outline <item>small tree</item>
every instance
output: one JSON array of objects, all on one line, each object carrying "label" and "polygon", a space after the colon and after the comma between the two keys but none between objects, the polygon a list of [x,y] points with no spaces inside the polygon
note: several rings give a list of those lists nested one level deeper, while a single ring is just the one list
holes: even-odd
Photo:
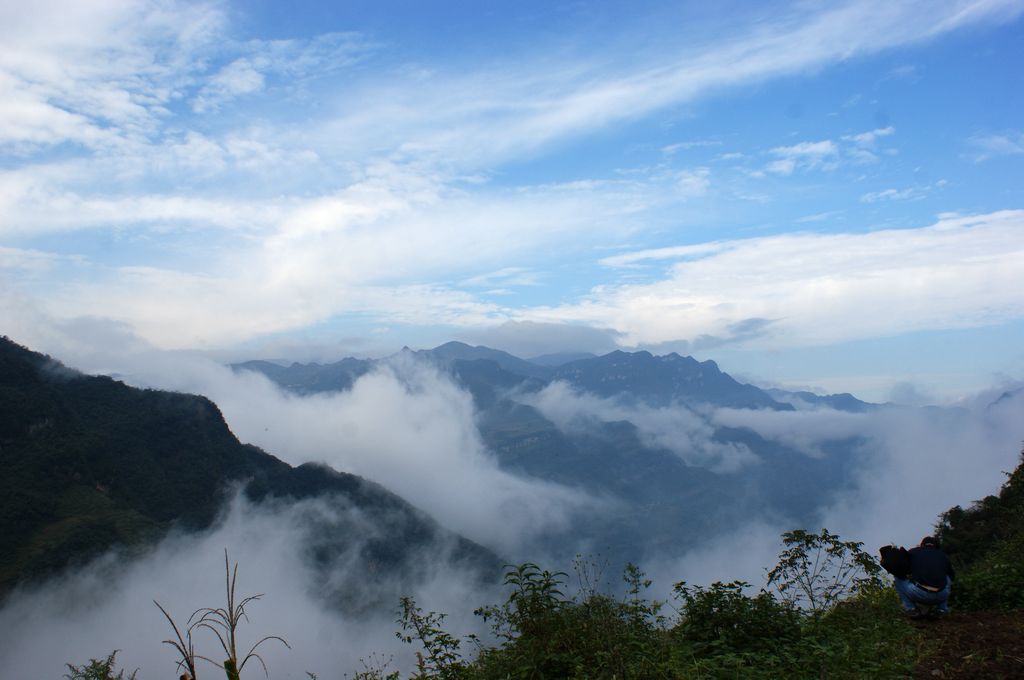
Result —
[{"label": "small tree", "polygon": [[114,650],[105,660],[91,659],[88,664],[81,666],[75,666],[71,664],[66,664],[69,672],[63,677],[67,680],[135,680],[138,670],[134,671],[129,675],[125,676],[125,670],[121,669],[115,673],[115,657],[119,650]]},{"label": "small tree", "polygon": [[870,585],[881,586],[880,567],[874,557],[862,549],[863,542],[841,541],[839,536],[823,528],[818,535],[801,529],[783,533],[782,538],[785,547],[776,566],[768,572],[768,585],[774,588],[784,600],[816,612],[826,610],[842,599]]},{"label": "small tree", "polygon": [[400,602],[401,610],[398,622],[403,629],[395,634],[401,641],[412,644],[414,640],[418,640],[427,654],[417,652],[417,671],[416,679],[437,678],[448,680],[459,677],[464,666],[459,650],[460,640],[446,631],[441,627],[446,615],[431,611],[424,613],[411,597],[401,597]]},{"label": "small tree", "polygon": [[519,565],[506,565],[504,584],[512,589],[505,603],[498,606],[487,606],[476,609],[475,613],[491,624],[493,632],[497,637],[510,641],[522,636],[529,638],[542,635],[549,617],[568,602],[561,588],[565,583],[567,576],[566,572],[553,572],[542,570],[534,563],[527,562]]}]

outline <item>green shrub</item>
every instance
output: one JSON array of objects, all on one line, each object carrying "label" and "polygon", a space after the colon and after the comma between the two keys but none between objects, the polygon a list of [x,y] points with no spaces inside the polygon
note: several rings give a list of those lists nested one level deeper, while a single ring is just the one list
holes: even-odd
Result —
[{"label": "green shrub", "polygon": [[980,561],[960,569],[951,591],[950,606],[954,608],[971,610],[986,609],[1011,609],[1024,608],[1024,533],[1000,542],[997,548]]},{"label": "green shrub", "polygon": [[805,625],[805,638],[813,642],[810,646],[815,662],[823,677],[836,678],[905,678],[911,675],[919,653],[920,646],[917,633],[901,614],[901,609],[894,589],[880,584],[863,588],[857,595],[838,604],[820,616],[808,618]]},{"label": "green shrub", "polygon": [[66,664],[69,672],[64,676],[66,680],[136,680],[137,669],[129,675],[125,676],[125,670],[116,670],[115,657],[119,650],[115,650],[103,660],[91,659],[88,664],[81,666],[75,666],[71,664]]},{"label": "green shrub", "polygon": [[679,640],[685,641],[697,656],[737,653],[764,654],[799,641],[801,634],[801,613],[789,603],[776,600],[770,593],[762,592],[752,597],[744,594],[744,589],[751,587],[748,583],[736,581],[729,583],[714,582],[710,587],[693,587],[683,583],[675,584],[674,592],[681,603],[681,619],[673,632]]}]

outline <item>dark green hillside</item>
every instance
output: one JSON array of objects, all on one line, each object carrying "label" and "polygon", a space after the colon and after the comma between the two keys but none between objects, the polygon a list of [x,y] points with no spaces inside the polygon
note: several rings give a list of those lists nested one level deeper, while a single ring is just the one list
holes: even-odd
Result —
[{"label": "dark green hillside", "polygon": [[968,608],[1024,608],[1024,452],[1022,452],[1022,462],[1009,476],[998,494],[986,497],[967,509],[957,506],[943,514],[938,527],[938,535],[944,547],[950,554],[960,574],[953,592],[953,604]]},{"label": "dark green hillside", "polygon": [[[44,577],[69,565],[89,559],[114,546],[146,546],[173,526],[188,530],[206,529],[214,522],[236,485],[242,485],[249,500],[265,503],[291,503],[305,498],[325,498],[338,509],[336,522],[309,532],[308,551],[323,569],[330,569],[332,559],[357,545],[368,568],[414,578],[421,552],[451,549],[454,560],[491,570],[500,564],[488,551],[450,534],[400,498],[359,477],[308,464],[294,468],[258,448],[240,443],[228,428],[218,408],[204,397],[129,387],[114,379],[81,375],[5,339],[0,339],[0,502],[0,594],[18,582]],[[380,518],[371,539],[360,543],[343,520],[349,507],[360,510],[364,518]]]}]

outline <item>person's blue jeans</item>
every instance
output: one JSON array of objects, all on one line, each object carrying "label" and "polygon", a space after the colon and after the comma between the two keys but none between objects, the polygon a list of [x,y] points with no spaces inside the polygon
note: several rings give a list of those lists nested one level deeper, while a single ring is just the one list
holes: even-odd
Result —
[{"label": "person's blue jeans", "polygon": [[950,595],[951,585],[951,580],[947,577],[946,585],[941,591],[933,592],[924,589],[907,579],[896,578],[894,584],[905,610],[909,611],[920,605],[934,606],[941,613],[948,613],[948,606],[947,602]]}]

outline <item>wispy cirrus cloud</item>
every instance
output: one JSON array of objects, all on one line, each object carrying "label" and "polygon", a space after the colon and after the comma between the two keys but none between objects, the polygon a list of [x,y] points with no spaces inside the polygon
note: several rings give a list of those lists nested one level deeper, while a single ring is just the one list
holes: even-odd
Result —
[{"label": "wispy cirrus cloud", "polygon": [[872,147],[879,138],[888,137],[895,133],[895,128],[891,126],[883,127],[853,135],[848,135],[843,137],[844,140],[849,140],[862,147]]},{"label": "wispy cirrus cloud", "polygon": [[976,162],[982,162],[995,157],[1024,154],[1024,132],[1017,130],[998,134],[990,134],[974,135],[968,139],[968,143],[972,150],[969,155]]},{"label": "wispy cirrus cloud", "polygon": [[284,78],[289,87],[297,80],[312,77],[323,78],[356,64],[374,52],[378,46],[357,32],[341,33],[334,32],[316,36],[308,40],[254,40],[231,46],[232,51],[241,55],[224,65],[207,77],[194,96],[191,103],[192,109],[199,113],[214,111],[233,99],[262,91],[271,79],[278,80]]},{"label": "wispy cirrus cloud", "polygon": [[889,137],[895,133],[895,127],[890,126],[849,135],[844,135],[837,140],[828,139],[815,141],[806,141],[787,146],[779,146],[771,149],[767,154],[775,159],[768,162],[761,168],[747,173],[754,177],[762,178],[769,174],[786,177],[794,174],[795,171],[832,171],[849,162],[860,164],[874,163],[879,160],[877,143],[880,138]]},{"label": "wispy cirrus cloud", "polygon": [[890,188],[876,192],[869,192],[862,195],[860,201],[866,203],[873,203],[881,201],[898,200],[908,200],[916,197],[920,195],[916,189],[912,188],[898,189]]},{"label": "wispy cirrus cloud", "polygon": [[893,201],[919,200],[925,198],[930,192],[944,188],[950,183],[944,179],[940,179],[931,184],[908,187],[902,189],[890,188],[872,192],[868,192],[861,195],[860,202],[865,203],[875,203]]},{"label": "wispy cirrus cloud", "polygon": [[766,172],[782,175],[791,175],[796,168],[809,169],[834,169],[837,165],[838,148],[832,140],[824,140],[815,142],[802,142],[795,145],[775,148],[770,152],[779,158],[765,166]]}]

